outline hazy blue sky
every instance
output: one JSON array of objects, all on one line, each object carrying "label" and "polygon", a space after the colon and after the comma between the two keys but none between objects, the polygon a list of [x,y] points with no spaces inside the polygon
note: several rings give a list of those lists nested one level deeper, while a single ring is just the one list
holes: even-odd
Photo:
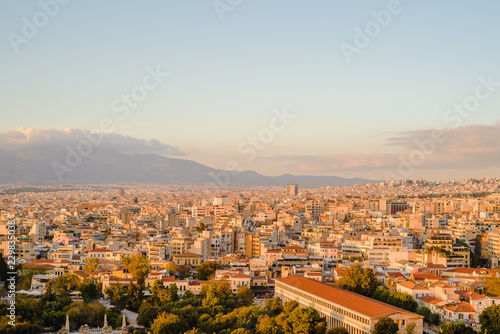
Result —
[{"label": "hazy blue sky", "polygon": [[[464,177],[499,176],[500,148],[499,119],[500,87],[495,87],[470,115],[455,122],[446,121],[443,115],[447,109],[474,94],[482,78],[500,82],[499,1],[459,1],[401,0],[389,23],[373,34],[372,40],[348,61],[341,51],[341,43],[355,44],[356,31],[376,22],[372,13],[389,9],[392,1],[305,1],[221,0],[215,4],[236,4],[232,10],[224,12],[222,21],[213,1],[68,1],[30,38],[23,35],[24,17],[32,24],[44,1],[4,1],[0,13],[0,43],[1,135],[8,138],[0,148],[14,148],[13,139],[28,128],[43,129],[97,129],[102,118],[113,118],[114,132],[142,139],[155,139],[184,153],[185,157],[218,168],[225,168],[228,161],[235,160],[242,169],[253,169],[265,174],[302,173],[379,178],[398,168],[399,157],[406,157],[417,148],[412,141],[425,139],[431,129],[449,128],[446,141],[437,145],[407,178],[446,179]],[[170,75],[122,120],[112,112],[112,102],[141,83],[148,70],[157,66]],[[272,110],[286,108],[295,118],[260,151],[255,159],[239,152],[238,147],[251,147],[244,141],[268,127],[274,115]],[[13,33],[25,39],[16,52],[12,44]],[[40,144],[35,141],[24,138],[27,144]]]}]

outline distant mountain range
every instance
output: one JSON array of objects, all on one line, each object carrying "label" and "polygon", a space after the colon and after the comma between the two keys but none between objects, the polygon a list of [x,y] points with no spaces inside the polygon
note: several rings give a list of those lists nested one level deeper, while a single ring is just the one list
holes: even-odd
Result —
[{"label": "distant mountain range", "polygon": [[98,183],[149,183],[172,184],[190,184],[215,183],[218,178],[222,185],[231,184],[255,186],[283,186],[289,183],[295,183],[304,188],[314,188],[328,186],[348,186],[359,184],[375,183],[380,181],[369,180],[357,178],[349,179],[332,176],[283,175],[274,177],[264,176],[253,171],[233,172],[227,172],[209,167],[189,160],[172,158],[151,154],[123,154],[112,151],[95,148],[90,155],[83,158],[80,164],[70,170],[63,168],[62,181],[58,178],[53,168],[53,161],[68,166],[65,162],[67,155],[66,149],[58,146],[39,146],[28,148],[22,148],[10,151],[0,149],[0,184],[36,184],[40,185],[64,183],[71,184]]}]

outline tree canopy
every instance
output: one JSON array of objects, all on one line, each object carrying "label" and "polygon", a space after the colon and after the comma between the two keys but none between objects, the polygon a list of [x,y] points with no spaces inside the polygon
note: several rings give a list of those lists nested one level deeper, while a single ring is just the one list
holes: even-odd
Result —
[{"label": "tree canopy", "polygon": [[439,332],[437,333],[448,334],[473,334],[477,332],[475,331],[474,331],[472,327],[467,326],[462,322],[458,323],[446,322],[439,327]]},{"label": "tree canopy", "polygon": [[368,268],[363,268],[361,264],[355,264],[345,270],[342,277],[336,281],[335,285],[341,288],[357,293],[367,296],[371,297],[377,288],[380,283],[376,278],[372,269]]},{"label": "tree canopy", "polygon": [[207,280],[211,278],[212,278],[216,271],[218,269],[222,266],[221,265],[215,262],[204,262],[196,268],[196,273],[195,278],[201,280]]},{"label": "tree canopy", "polygon": [[129,258],[125,258],[123,262],[128,270],[132,275],[137,280],[139,285],[143,285],[147,276],[148,276],[151,271],[149,264],[149,260],[147,257],[140,255],[135,255]]},{"label": "tree canopy", "polygon": [[481,325],[481,333],[486,333],[490,334],[495,333],[500,333],[500,305],[492,305],[482,311],[479,317],[479,321]]},{"label": "tree canopy", "polygon": [[398,325],[389,317],[385,316],[380,318],[376,324],[375,323],[373,334],[397,334],[399,329]]}]

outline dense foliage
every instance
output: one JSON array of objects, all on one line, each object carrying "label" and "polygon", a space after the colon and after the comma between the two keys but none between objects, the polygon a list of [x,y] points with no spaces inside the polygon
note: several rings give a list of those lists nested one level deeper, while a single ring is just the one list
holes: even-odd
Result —
[{"label": "dense foliage", "polygon": [[375,323],[373,334],[394,334],[398,333],[399,328],[397,324],[389,317],[385,316],[380,318],[376,324]]},{"label": "dense foliage", "polygon": [[425,321],[430,324],[435,325],[439,325],[440,321],[440,315],[437,313],[432,312],[428,307],[422,306],[421,307],[417,309],[416,313],[420,315],[424,316],[424,321]]},{"label": "dense foliage", "polygon": [[395,291],[389,292],[388,290],[381,288],[377,288],[371,297],[382,302],[413,312],[417,311],[418,304],[414,298],[410,295],[405,293]]},{"label": "dense foliage", "polygon": [[474,331],[472,327],[467,326],[462,322],[456,323],[448,322],[444,322],[439,328],[439,333],[448,334],[473,334],[478,332]]},{"label": "dense foliage", "polygon": [[483,310],[479,317],[479,321],[481,325],[481,333],[487,334],[500,333],[500,305],[493,305]]},{"label": "dense foliage", "polygon": [[345,270],[342,277],[335,282],[336,286],[353,292],[361,294],[366,296],[371,297],[377,288],[380,283],[376,278],[372,269],[368,268],[363,268],[361,264],[355,264]]},{"label": "dense foliage", "polygon": [[[122,320],[122,315],[109,311],[100,303],[94,300],[100,296],[100,291],[94,283],[90,280],[80,281],[74,281],[74,276],[66,274],[57,278],[53,283],[54,286],[49,285],[43,295],[39,298],[22,294],[16,294],[16,311],[15,326],[10,326],[9,321],[7,305],[0,305],[0,333],[12,334],[19,333],[28,333],[37,334],[47,331],[56,331],[63,327],[66,319],[66,315],[69,315],[71,326],[73,330],[78,329],[82,324],[87,324],[91,327],[103,326],[104,313],[108,314],[108,322],[112,327],[117,327],[121,326]],[[68,298],[70,291],[81,291],[84,301],[73,302]]]},{"label": "dense foliage", "polygon": [[301,309],[296,302],[283,303],[279,298],[268,299],[264,308],[253,304],[253,295],[251,290],[245,286],[239,288],[236,294],[232,294],[228,281],[213,281],[204,285],[202,289],[202,295],[199,297],[188,291],[179,299],[175,285],[164,287],[161,281],[156,281],[151,290],[152,294],[140,307],[137,322],[155,334],[172,333],[182,333],[186,332],[195,334],[208,333],[235,334],[239,333],[256,334],[282,334],[287,333],[326,334],[326,324],[325,319],[320,317],[317,311],[310,307]]}]

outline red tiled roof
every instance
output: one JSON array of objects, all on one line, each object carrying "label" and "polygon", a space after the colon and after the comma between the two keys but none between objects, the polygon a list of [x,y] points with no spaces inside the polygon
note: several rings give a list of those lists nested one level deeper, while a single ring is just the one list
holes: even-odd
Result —
[{"label": "red tiled roof", "polygon": [[421,296],[423,297],[418,297],[418,299],[424,302],[429,303],[434,305],[440,303],[444,301],[444,300],[439,299],[431,296]]},{"label": "red tiled roof", "polygon": [[164,282],[174,282],[175,280],[175,276],[165,276],[160,279]]},{"label": "red tiled roof", "polygon": [[414,290],[428,290],[428,288],[414,283],[410,281],[408,281],[406,282],[399,283],[396,285],[401,286],[402,286],[409,289]]},{"label": "red tiled roof", "polygon": [[198,258],[202,257],[201,255],[189,252],[185,252],[187,253],[183,253],[179,255],[174,255],[174,258],[183,257],[193,257]]},{"label": "red tiled roof", "polygon": [[444,306],[443,308],[448,310],[452,312],[467,313],[474,313],[476,312],[474,308],[468,303],[464,302],[459,303],[461,304],[449,306]]},{"label": "red tiled roof", "polygon": [[447,280],[438,276],[428,272],[423,272],[425,273],[417,273],[413,274],[413,278],[418,281],[425,280],[436,280],[445,281]]},{"label": "red tiled roof", "polygon": [[232,278],[251,278],[251,277],[245,274],[239,273],[237,274],[235,274],[230,277]]},{"label": "red tiled roof", "polygon": [[94,249],[88,252],[89,253],[105,253],[110,252],[110,251],[106,249],[102,249],[102,248],[100,249]]},{"label": "red tiled roof", "polygon": [[455,268],[447,270],[446,270],[447,272],[462,273],[467,274],[471,274],[475,272],[479,274],[485,273],[489,273],[489,270],[487,269],[469,268],[464,267],[462,268]]}]

